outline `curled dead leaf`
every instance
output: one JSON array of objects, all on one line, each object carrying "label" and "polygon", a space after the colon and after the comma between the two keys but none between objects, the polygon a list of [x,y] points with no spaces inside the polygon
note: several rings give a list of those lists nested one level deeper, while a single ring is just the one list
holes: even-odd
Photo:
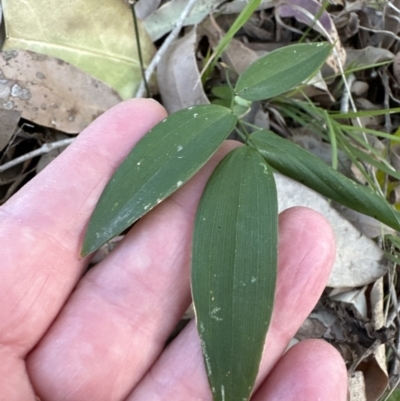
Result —
[{"label": "curled dead leaf", "polygon": [[398,52],[395,56],[394,60],[393,61],[393,74],[399,85],[400,85],[400,52]]},{"label": "curled dead leaf", "polygon": [[164,105],[169,114],[190,106],[210,103],[204,92],[197,63],[195,52],[197,45],[197,32],[195,27],[188,34],[172,43],[168,52],[165,53],[158,67],[157,74],[159,89]]},{"label": "curled dead leaf", "polygon": [[346,68],[355,67],[367,67],[372,65],[378,63],[386,61],[390,61],[394,59],[393,53],[386,49],[369,46],[362,49],[358,49],[346,48],[347,54],[347,58],[345,66]]},{"label": "curled dead leaf", "polygon": [[[161,2],[161,0],[153,0],[151,1],[140,1],[135,4],[135,8],[137,17],[138,19],[143,20],[150,16],[152,13],[156,11],[159,6]],[[126,0],[124,1],[128,1],[130,0]]]},{"label": "curled dead leaf", "polygon": [[[259,58],[258,54],[240,41],[236,39],[232,39],[230,43],[222,54],[222,61],[230,67],[236,74],[240,74],[255,61]],[[208,39],[214,51],[225,34],[224,30],[219,26],[215,19],[212,16],[203,22],[199,28],[199,33],[205,35]]]},{"label": "curled dead leaf", "polygon": [[[325,68],[322,71],[324,76],[330,76],[338,74],[341,70],[340,65],[344,66],[346,59],[346,52],[342,45],[336,28],[329,14],[324,10],[321,11],[322,6],[317,0],[281,0],[276,8],[276,13],[283,18],[292,17],[301,22],[308,25],[327,38],[329,42],[334,44],[334,48],[331,54],[327,59]],[[319,19],[315,19],[317,15]]]},{"label": "curled dead leaf", "polygon": [[[187,4],[187,0],[173,0],[164,4],[157,10],[144,20],[144,26],[153,41],[156,41],[173,29],[175,25]],[[202,0],[197,2],[187,18],[185,19],[184,26],[195,25],[200,23],[222,3],[224,3],[224,0]]]},{"label": "curled dead leaf", "polygon": [[0,119],[1,123],[0,130],[0,152],[7,146],[13,135],[17,127],[18,121],[20,120],[21,114],[19,111],[13,110],[8,110],[0,109]]},{"label": "curled dead leaf", "polygon": [[[249,2],[246,0],[232,0],[234,1],[226,2],[221,8],[221,12],[224,14],[236,14],[240,13],[247,4]],[[277,2],[277,0],[262,0],[259,5],[257,9],[257,10],[261,10],[268,9],[274,7]]]}]

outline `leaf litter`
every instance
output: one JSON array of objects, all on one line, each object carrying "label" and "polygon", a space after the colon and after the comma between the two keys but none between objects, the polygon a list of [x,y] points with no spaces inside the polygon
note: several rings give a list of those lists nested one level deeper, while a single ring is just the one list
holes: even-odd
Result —
[{"label": "leaf litter", "polygon": [[[6,39],[2,50],[13,50],[18,49],[34,51],[43,54],[61,59],[72,64],[112,87],[124,98],[132,97],[141,81],[139,64],[132,17],[129,4],[121,0],[103,0],[100,7],[97,0],[70,0],[65,2],[42,0],[29,1],[29,7],[23,7],[19,1],[11,0],[2,0],[4,16]],[[154,45],[144,28],[139,25],[139,33],[142,46],[142,53],[145,65],[150,61],[154,53]]]},{"label": "leaf litter", "polygon": [[[398,1],[384,8],[359,1],[351,2],[338,0],[326,7],[316,0],[262,1],[258,9],[237,34],[222,56],[222,61],[203,83],[200,74],[209,52],[213,50],[247,2],[243,0],[228,2],[217,0],[198,1],[185,23],[185,27],[159,62],[157,75],[162,103],[171,112],[190,105],[209,103],[224,104],[233,100],[213,88],[228,88],[226,68],[232,80],[254,60],[268,52],[299,40],[314,41],[321,35],[335,44],[338,53],[331,57],[316,80],[293,98],[300,101],[312,101],[316,106],[332,111],[345,111],[353,101],[361,112],[400,106],[400,89]],[[81,0],[64,3],[46,0],[46,6],[54,7],[57,22],[80,23],[80,35],[74,36],[71,29],[54,30],[40,46],[33,43],[43,41],[40,32],[48,15],[40,15],[44,2],[34,2],[34,14],[23,13],[15,0],[3,0],[4,16],[8,37],[0,57],[0,120],[0,166],[51,143],[70,138],[70,134],[77,134],[97,116],[120,101],[131,96],[141,81],[128,1],[112,2],[113,8],[118,2],[118,27],[113,25],[100,37],[109,41],[107,47],[95,40],[108,24],[101,24],[105,17],[95,1],[85,2],[89,13],[76,13]],[[279,202],[282,208],[302,204],[318,209],[328,217],[336,233],[338,244],[338,256],[328,286],[315,309],[296,335],[297,341],[309,338],[323,338],[337,347],[345,359],[349,370],[350,400],[384,400],[383,393],[396,386],[400,372],[398,332],[399,286],[396,279],[400,248],[389,236],[396,238],[394,232],[372,220],[366,221],[344,211],[337,212],[323,198],[298,184],[278,177]],[[272,102],[252,102],[245,117],[247,123],[256,123],[304,146],[331,164],[334,160],[331,146],[322,124],[308,120],[291,104]],[[181,0],[172,1],[138,2],[138,16],[142,19],[140,35],[147,65],[166,34],[171,31],[187,3]],[[62,150],[58,150],[32,159],[28,158],[19,164],[0,173],[0,202],[4,202]],[[373,118],[367,114],[353,119],[345,119],[344,123],[356,126],[360,121],[365,128],[400,136],[400,116],[396,114]],[[362,164],[389,192],[396,208],[400,208],[397,181],[383,181],[382,172],[368,163],[367,157]],[[360,166],[340,150],[339,155],[346,166],[345,173],[364,179]],[[377,152],[390,154],[393,164],[397,163],[396,154],[387,140],[368,141]],[[55,50],[60,43],[53,33],[61,33],[71,47],[71,51],[60,53]],[[339,75],[342,70],[352,70],[348,75],[352,98],[348,96]],[[103,247],[96,257],[96,262],[107,256],[120,237]],[[103,57],[89,56],[78,62],[83,47],[90,52],[101,52]],[[89,43],[82,43],[83,31],[94,39]],[[97,19],[87,19],[95,4]],[[298,133],[306,128],[308,138],[300,140]],[[364,150],[358,141],[355,146]],[[122,32],[121,25],[128,28]]]},{"label": "leaf litter", "polygon": [[21,113],[21,117],[42,126],[53,128],[63,132],[78,134],[98,116],[121,101],[120,96],[112,89],[100,81],[93,78],[77,68],[61,60],[48,56],[21,50],[0,53],[0,107],[5,110],[15,110]]}]

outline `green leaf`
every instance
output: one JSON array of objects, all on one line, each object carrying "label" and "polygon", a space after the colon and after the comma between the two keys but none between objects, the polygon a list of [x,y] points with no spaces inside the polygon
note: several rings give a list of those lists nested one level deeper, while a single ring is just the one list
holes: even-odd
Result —
[{"label": "green leaf", "polygon": [[232,89],[227,85],[222,85],[218,86],[214,86],[211,90],[212,95],[218,98],[226,100],[229,102],[231,102],[232,101],[233,93]]},{"label": "green leaf", "polygon": [[[400,112],[400,108],[398,107],[396,108],[383,109],[373,110],[362,110],[355,112],[348,112],[344,113],[338,112],[330,112],[330,116],[334,119],[345,119],[367,117],[378,116],[385,115],[396,114]],[[380,131],[375,131],[378,132]]]},{"label": "green leaf", "polygon": [[258,152],[246,145],[229,153],[217,167],[209,180],[200,202],[195,223],[192,268],[192,290],[198,331],[200,336],[205,364],[214,401],[239,400],[248,400],[252,391],[261,359],[264,344],[272,313],[276,280],[277,256],[277,194],[272,171]]},{"label": "green leaf", "polygon": [[254,101],[271,98],[279,95],[295,87],[315,74],[323,64],[331,51],[332,47],[329,43],[310,43],[306,44],[296,44],[277,49],[256,61],[245,70],[238,79],[235,90],[238,95],[244,99]]},{"label": "green leaf", "polygon": [[96,250],[106,242],[123,231],[190,179],[207,161],[231,132],[236,124],[237,120],[230,110],[224,107],[215,105],[201,105],[182,110],[171,115],[156,126],[143,137],[123,162],[106,187],[91,218],[84,242],[82,255],[86,255]]},{"label": "green leaf", "polygon": [[[66,1],[52,0],[36,0],[27,2],[19,0],[2,0],[7,38],[3,50],[22,49],[44,54],[67,61],[117,90],[123,98],[128,98],[133,96],[141,80],[140,67],[137,52],[135,35],[130,7],[122,1],[108,0],[70,0]],[[140,33],[141,46],[145,64],[149,63],[155,51],[153,43],[142,27]]]},{"label": "green leaf", "polygon": [[400,230],[400,213],[395,210],[385,199],[377,194],[368,187],[360,185],[333,169],[316,156],[289,141],[278,136],[272,132],[263,130],[255,133],[250,136],[250,140],[265,158],[270,165],[280,172],[300,182],[314,190],[331,199],[364,214],[375,218],[396,230]]}]

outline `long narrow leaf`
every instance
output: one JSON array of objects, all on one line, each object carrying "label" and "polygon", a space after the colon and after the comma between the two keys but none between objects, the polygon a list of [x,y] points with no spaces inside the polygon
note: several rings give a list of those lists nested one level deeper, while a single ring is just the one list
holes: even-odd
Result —
[{"label": "long narrow leaf", "polygon": [[250,0],[245,6],[241,12],[230,27],[228,31],[219,43],[212,56],[211,60],[218,60],[218,59],[229,44],[232,40],[234,36],[240,28],[242,28],[248,20],[254,13],[261,2],[261,0]]},{"label": "long narrow leaf", "polygon": [[400,142],[400,138],[396,136],[393,134],[388,134],[383,132],[368,128],[356,126],[347,125],[343,124],[339,124],[343,131],[347,132],[352,131],[364,133],[373,135],[379,137],[385,138],[390,140],[394,142]]},{"label": "long narrow leaf", "polygon": [[297,86],[317,72],[331,52],[332,46],[327,43],[309,43],[307,44],[296,44],[280,48],[266,55],[255,62],[251,65],[242,73],[237,82],[235,90],[238,95],[244,99],[253,101],[272,98],[285,92]]},{"label": "long narrow leaf", "polygon": [[248,400],[254,385],[272,312],[276,278],[277,252],[277,195],[272,171],[260,154],[252,148],[245,146],[230,152],[215,170],[208,183],[202,197],[196,217],[193,250],[192,273],[192,289],[198,330],[201,340],[206,369],[214,401]]},{"label": "long narrow leaf", "polygon": [[[359,147],[354,146],[350,143],[347,144],[347,149],[351,151],[354,156],[361,162],[365,162],[373,166],[394,178],[400,181],[400,173],[393,168],[390,163],[385,160],[383,155],[379,154],[378,150],[374,148],[363,140],[362,137],[358,138],[351,136],[367,149],[362,151]],[[370,154],[366,152],[370,150]]]},{"label": "long narrow leaf", "polygon": [[82,255],[86,255],[96,250],[107,241],[124,230],[185,183],[189,179],[203,166],[233,129],[236,124],[237,120],[230,110],[224,107],[215,105],[202,105],[183,110],[171,115],[147,133],[131,152],[118,169],[106,187],[91,218],[84,242]]},{"label": "long narrow leaf", "polygon": [[400,214],[381,197],[368,187],[360,185],[349,179],[330,167],[317,157],[293,143],[278,136],[272,132],[263,130],[255,133],[250,136],[250,140],[265,158],[270,165],[280,172],[298,181],[331,199],[348,207],[377,219],[396,230],[400,230]]},{"label": "long narrow leaf", "polygon": [[331,112],[330,115],[333,119],[344,119],[362,117],[367,117],[385,115],[391,114],[398,113],[400,112],[400,108],[398,107],[396,108],[385,109],[373,110],[363,110],[355,112],[339,113],[341,112]]}]

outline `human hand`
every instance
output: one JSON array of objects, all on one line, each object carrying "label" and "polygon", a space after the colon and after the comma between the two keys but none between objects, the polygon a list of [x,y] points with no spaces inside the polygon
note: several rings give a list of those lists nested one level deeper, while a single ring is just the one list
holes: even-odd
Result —
[{"label": "human hand", "polygon": [[[141,99],[122,103],[100,117],[83,132],[65,152],[0,208],[0,401],[34,401],[36,393],[42,401],[101,401],[212,400],[194,322],[189,323],[174,341],[164,350],[165,342],[190,303],[190,251],[195,209],[207,179],[221,158],[238,143],[228,140],[201,171],[177,192],[159,205],[136,224],[118,247],[103,261],[83,276],[90,258],[80,258],[80,250],[88,220],[106,183],[133,146],[150,128],[165,117],[165,110],[154,101]],[[281,213],[279,221],[279,268],[275,308],[252,401],[278,400],[282,401],[305,400],[344,401],[346,397],[346,370],[340,355],[329,345],[321,341],[311,340],[299,343],[282,356],[289,342],[317,301],[326,283],[334,257],[334,239],[329,225],[320,215],[308,209],[294,208]]]}]

